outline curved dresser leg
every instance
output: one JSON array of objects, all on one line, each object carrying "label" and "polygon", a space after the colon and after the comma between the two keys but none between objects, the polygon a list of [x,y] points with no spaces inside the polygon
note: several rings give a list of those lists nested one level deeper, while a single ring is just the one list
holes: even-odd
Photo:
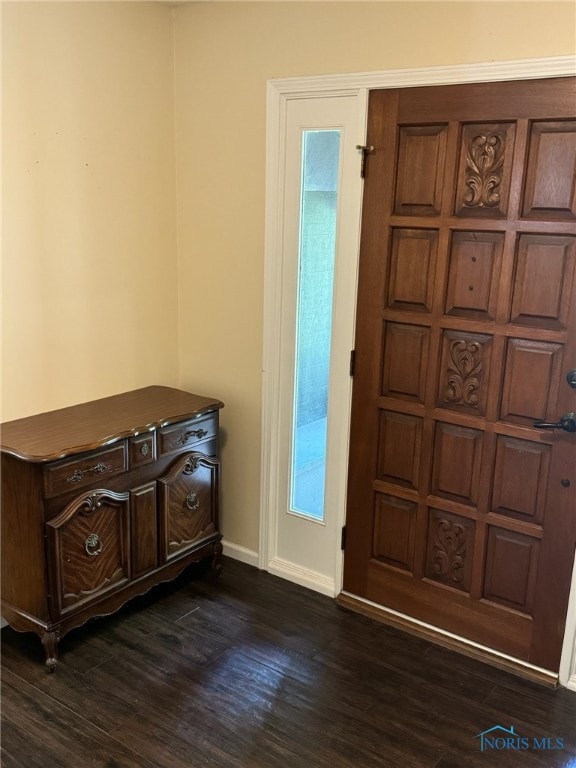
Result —
[{"label": "curved dresser leg", "polygon": [[57,651],[59,639],[58,633],[54,631],[48,631],[43,634],[41,639],[46,655],[46,665],[50,673],[53,673],[56,667],[58,660],[58,651]]},{"label": "curved dresser leg", "polygon": [[211,563],[211,568],[212,574],[214,578],[218,578],[220,576],[222,569],[222,553],[223,549],[222,545],[220,541],[214,544],[214,552]]}]

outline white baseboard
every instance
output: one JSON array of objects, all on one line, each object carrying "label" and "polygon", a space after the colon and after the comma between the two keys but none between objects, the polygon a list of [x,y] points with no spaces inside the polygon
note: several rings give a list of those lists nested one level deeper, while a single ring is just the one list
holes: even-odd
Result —
[{"label": "white baseboard", "polygon": [[576,674],[575,672],[568,680],[564,685],[565,685],[565,687],[571,690],[576,692]]},{"label": "white baseboard", "polygon": [[231,558],[255,567],[258,567],[258,553],[254,551],[233,543],[223,540],[222,542],[224,555]]},{"label": "white baseboard", "polygon": [[4,618],[0,616],[0,629],[8,625],[8,623]]},{"label": "white baseboard", "polygon": [[275,575],[322,594],[334,598],[336,594],[334,581],[323,575],[280,558],[274,558],[268,562],[267,571]]},{"label": "white baseboard", "polygon": [[[330,597],[336,597],[336,592],[334,581],[323,575],[311,570],[302,567],[280,558],[275,558],[268,563],[265,570],[274,575]],[[223,540],[223,555],[255,567],[259,567],[259,557],[257,552],[233,543]]]}]

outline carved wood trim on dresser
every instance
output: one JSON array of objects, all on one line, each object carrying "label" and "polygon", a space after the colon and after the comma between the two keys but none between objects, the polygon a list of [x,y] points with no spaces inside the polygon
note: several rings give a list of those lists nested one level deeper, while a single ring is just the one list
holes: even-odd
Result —
[{"label": "carved wood trim on dresser", "polygon": [[65,633],[94,617],[114,613],[132,597],[142,594],[160,582],[172,580],[190,564],[210,556],[214,572],[219,572],[222,547],[217,525],[220,476],[219,447],[219,413],[223,402],[166,387],[154,386],[2,424],[0,452],[2,481],[2,589],[1,614],[15,630],[38,633],[45,648],[48,670],[55,670],[58,641]]}]

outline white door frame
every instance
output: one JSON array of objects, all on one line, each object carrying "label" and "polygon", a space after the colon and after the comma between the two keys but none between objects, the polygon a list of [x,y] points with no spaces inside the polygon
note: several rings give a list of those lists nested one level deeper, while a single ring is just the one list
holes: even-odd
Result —
[{"label": "white door frame", "polygon": [[[267,84],[266,199],[265,232],[264,323],[260,522],[259,567],[268,571],[269,555],[272,550],[278,512],[275,506],[275,491],[279,469],[278,460],[278,427],[280,415],[280,327],[282,299],[283,155],[285,144],[285,118],[287,101],[296,98],[320,99],[340,95],[357,95],[359,107],[364,110],[364,125],[367,118],[368,93],[370,89],[397,88],[479,82],[546,78],[576,74],[576,60],[574,56],[559,57],[441,67],[393,70],[381,72],[269,80]],[[576,691],[576,620],[569,614],[564,641],[560,673],[560,682]],[[339,556],[335,584],[337,593],[342,585],[343,563]],[[576,605],[576,567],[572,582],[571,613]],[[344,322],[350,330],[354,328],[355,308]],[[339,512],[339,525],[344,525],[345,511],[344,507]],[[357,221],[358,239],[356,254],[359,248],[360,225]],[[342,471],[347,474],[347,459]]]}]

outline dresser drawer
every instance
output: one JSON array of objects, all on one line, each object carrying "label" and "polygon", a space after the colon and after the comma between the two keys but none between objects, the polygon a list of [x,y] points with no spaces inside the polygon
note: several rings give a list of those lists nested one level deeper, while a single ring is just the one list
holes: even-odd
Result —
[{"label": "dresser drawer", "polygon": [[87,454],[80,458],[58,462],[47,466],[44,471],[44,483],[46,496],[53,496],[61,494],[93,484],[96,479],[101,477],[103,482],[109,477],[127,471],[126,445],[124,440],[108,448]]},{"label": "dresser drawer", "polygon": [[156,441],[154,433],[148,433],[130,438],[129,443],[129,453],[130,467],[135,468],[152,462],[156,460]]},{"label": "dresser drawer", "polygon": [[159,455],[162,456],[186,450],[203,450],[196,444],[215,438],[218,433],[218,415],[213,413],[204,417],[164,427],[159,431],[158,438]]}]

